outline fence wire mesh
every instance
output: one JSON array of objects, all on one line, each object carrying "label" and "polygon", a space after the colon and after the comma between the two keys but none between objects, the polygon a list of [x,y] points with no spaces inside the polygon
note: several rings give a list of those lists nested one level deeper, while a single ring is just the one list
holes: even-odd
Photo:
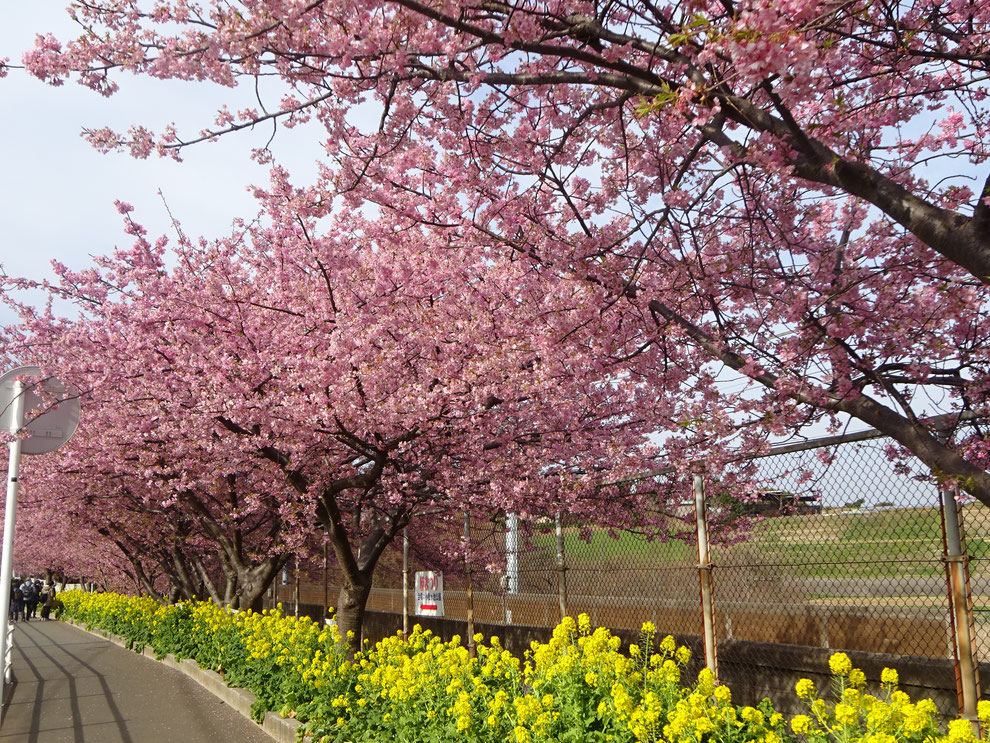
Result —
[{"label": "fence wire mesh", "polygon": [[[895,656],[891,666],[908,658],[954,660],[954,651],[939,489],[919,471],[891,461],[886,441],[877,439],[778,454],[758,461],[762,496],[754,505],[763,515],[742,544],[713,547],[716,566],[716,625],[723,643],[734,639],[755,643],[741,661],[722,663],[725,674],[754,676],[779,657],[767,643],[773,643]],[[964,521],[981,525],[986,517],[984,505],[969,504],[960,509]],[[762,690],[773,698],[788,693],[790,689],[767,687]],[[975,533],[987,534],[982,524]]]},{"label": "fence wire mesh", "polygon": [[[936,660],[941,673],[951,675],[957,651],[944,524],[940,489],[919,470],[891,459],[888,440],[876,438],[785,449],[756,461],[758,487],[738,502],[712,482],[705,484],[714,520],[724,520],[727,509],[752,523],[735,538],[711,543],[715,633],[723,678],[762,678],[747,697],[793,698],[793,678],[776,671],[786,670],[815,678],[822,664],[801,659],[800,649],[832,649],[889,661],[892,666],[915,662],[922,677]],[[416,571],[444,571],[444,616],[464,620],[470,610],[476,623],[550,628],[565,614],[587,613],[594,625],[635,631],[651,620],[660,633],[691,638],[703,635],[694,503],[690,484],[656,474],[657,490],[681,489],[683,501],[673,503],[666,533],[660,538],[639,526],[620,531],[555,515],[521,520],[502,513],[472,515],[467,558],[444,558],[412,541],[407,568],[410,591],[403,597],[402,543],[393,545],[382,558],[367,610],[415,614],[413,576]],[[990,509],[960,498],[961,546],[965,585],[956,595],[970,612],[956,615],[971,624],[972,657],[983,658],[990,647]],[[312,565],[299,596],[303,603],[334,605],[341,583],[331,555],[323,581],[313,581]],[[449,539],[464,546],[464,533],[451,518]],[[946,715],[955,712],[954,698],[938,702]],[[292,586],[282,585],[279,595],[284,603]]]}]

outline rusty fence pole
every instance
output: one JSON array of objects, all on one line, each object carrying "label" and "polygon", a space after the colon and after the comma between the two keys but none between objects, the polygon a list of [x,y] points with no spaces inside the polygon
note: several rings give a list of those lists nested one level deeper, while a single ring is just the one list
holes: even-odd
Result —
[{"label": "rusty fence pole", "polygon": [[470,531],[470,513],[465,510],[464,517],[465,558],[466,577],[467,624],[467,647],[471,658],[476,657],[476,647],[474,639],[474,612],[472,590],[472,579]]},{"label": "rusty fence pole", "polygon": [[700,591],[704,630],[703,637],[706,667],[718,678],[717,653],[714,624],[712,564],[710,557],[706,504],[702,474],[694,474],[693,479],[693,488],[695,499],[698,553],[699,559],[698,566]]},{"label": "rusty fence pole", "polygon": [[555,516],[556,553],[558,576],[558,599],[560,615],[561,623],[567,615],[566,563],[565,558],[564,543],[561,514],[558,512]]},{"label": "rusty fence pole", "polygon": [[402,599],[403,603],[402,616],[403,638],[408,640],[409,632],[409,541],[407,527],[403,527],[402,554]]},{"label": "rusty fence pole", "polygon": [[955,484],[940,487],[946,569],[950,607],[950,623],[953,634],[958,706],[960,716],[970,721],[978,735],[977,704],[979,700],[979,689],[978,662],[976,657],[975,624],[969,570],[969,561]]}]

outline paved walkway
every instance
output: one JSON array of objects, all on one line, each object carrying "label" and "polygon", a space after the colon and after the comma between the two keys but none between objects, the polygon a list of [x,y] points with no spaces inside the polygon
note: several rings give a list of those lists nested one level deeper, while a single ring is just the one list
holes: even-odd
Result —
[{"label": "paved walkway", "polygon": [[0,743],[226,743],[272,743],[272,739],[261,728],[202,688],[198,683],[177,671],[63,622],[35,620],[14,625],[13,682],[5,689],[2,721],[0,725]]}]

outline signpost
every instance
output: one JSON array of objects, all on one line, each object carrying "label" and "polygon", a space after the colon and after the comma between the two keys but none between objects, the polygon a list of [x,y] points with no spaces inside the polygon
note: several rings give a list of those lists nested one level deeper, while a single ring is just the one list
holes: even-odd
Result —
[{"label": "signpost", "polygon": [[415,600],[416,614],[422,616],[444,617],[443,590],[443,572],[427,571],[417,571],[414,576],[415,584]]},{"label": "signpost", "polygon": [[38,366],[21,366],[13,369],[0,376],[0,429],[18,437],[9,443],[10,451],[3,537],[2,558],[0,565],[0,660],[4,665],[4,684],[10,680],[8,633],[12,575],[12,558],[16,515],[20,454],[43,454],[53,451],[69,440],[77,428],[80,414],[79,398],[74,389],[54,378],[45,378]]}]

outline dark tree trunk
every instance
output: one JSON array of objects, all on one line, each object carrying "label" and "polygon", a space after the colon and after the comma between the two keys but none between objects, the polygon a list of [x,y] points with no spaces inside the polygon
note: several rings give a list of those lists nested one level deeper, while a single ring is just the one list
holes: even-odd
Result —
[{"label": "dark tree trunk", "polygon": [[[119,539],[112,539],[113,543],[117,546],[121,553],[132,567],[134,572],[131,576],[137,586],[138,594],[145,590],[150,595],[155,596],[156,594],[152,580],[148,577],[141,560],[137,555],[135,550],[130,548]],[[100,530],[102,535],[109,537],[109,532]],[[61,590],[64,590],[64,576]]]},{"label": "dark tree trunk", "polygon": [[230,604],[232,608],[243,609],[250,609],[257,612],[262,611],[264,594],[278,574],[291,557],[288,553],[267,557],[257,564],[251,566],[237,565],[232,566],[236,573],[237,589],[234,597]]},{"label": "dark tree trunk", "polygon": [[[226,579],[225,593],[221,597],[205,570],[200,570],[202,580],[210,589],[210,594],[215,602],[235,609],[261,611],[264,593],[289,558],[287,554],[270,555],[258,561],[244,549],[244,533],[239,526],[229,527],[218,521],[194,491],[184,491],[180,494],[185,504],[196,514],[200,528],[211,537],[216,546],[221,569]],[[274,517],[267,529],[267,539],[275,542],[283,522]],[[239,503],[235,477],[230,476],[228,497],[232,509]]]},{"label": "dark tree trunk", "polygon": [[194,569],[199,578],[199,583],[212,600],[219,606],[223,606],[223,599],[219,594],[211,577],[207,569],[202,560],[197,555],[192,555],[189,561]]},{"label": "dark tree trunk", "polygon": [[204,596],[204,590],[200,581],[195,580],[195,573],[189,569],[186,558],[178,547],[173,546],[170,551],[169,556],[171,563],[171,572],[174,582],[178,587],[182,596],[186,599],[192,601],[198,601]]},{"label": "dark tree trunk", "polygon": [[372,588],[372,575],[362,575],[363,580],[359,583],[354,581],[346,580],[339,594],[336,621],[339,631],[349,646],[351,653],[357,652],[361,646],[363,622],[367,603]]},{"label": "dark tree trunk", "polygon": [[320,519],[326,529],[343,575],[343,585],[339,595],[336,616],[337,625],[352,654],[361,649],[362,630],[366,607],[372,586],[375,567],[382,553],[395,536],[408,521],[408,509],[401,509],[376,521],[358,544],[356,555],[352,548],[351,538],[340,519],[340,512],[333,498],[325,497],[321,502]]}]

